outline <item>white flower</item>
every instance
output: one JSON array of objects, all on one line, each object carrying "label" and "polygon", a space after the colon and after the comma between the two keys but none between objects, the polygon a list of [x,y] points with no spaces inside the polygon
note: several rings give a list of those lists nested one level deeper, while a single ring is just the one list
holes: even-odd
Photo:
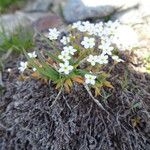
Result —
[{"label": "white flower", "polygon": [[36,68],[33,68],[31,69],[35,72],[37,69]]},{"label": "white flower", "polygon": [[10,68],[8,68],[7,71],[10,72],[13,70]]},{"label": "white flower", "polygon": [[64,36],[63,37],[60,41],[63,45],[68,45],[66,44],[70,42],[70,38],[65,36]]},{"label": "white flower", "polygon": [[82,25],[79,26],[78,29],[79,31],[84,32],[89,31],[92,25],[89,21],[82,22]]},{"label": "white flower", "polygon": [[[102,32],[102,36],[107,37],[110,37],[108,36],[112,35],[113,31],[112,33],[112,29],[111,31],[110,28],[106,27],[105,26]],[[103,38],[104,37],[102,37],[102,38]]]},{"label": "white flower", "polygon": [[106,24],[105,22],[106,27],[110,28],[110,30],[114,30],[114,32],[116,28],[117,29],[120,25],[119,21],[117,20],[114,22],[113,22],[109,20]]},{"label": "white flower", "polygon": [[123,62],[125,61],[121,59],[117,56],[116,55],[112,56],[112,59],[117,62]]},{"label": "white flower", "polygon": [[94,24],[89,22],[90,21],[84,21],[86,22],[82,22],[82,23],[78,25],[77,29],[81,32],[86,32],[90,35],[95,35],[96,33],[95,29],[95,25]]},{"label": "white flower", "polygon": [[20,71],[21,72],[25,72],[23,71],[27,68],[28,62],[20,62],[20,67],[18,68]]},{"label": "white flower", "polygon": [[114,39],[114,35],[106,36],[108,35],[105,35],[101,36],[101,43],[108,43],[106,44],[110,45],[114,42],[112,40]]},{"label": "white flower", "polygon": [[72,58],[70,57],[68,52],[63,51],[62,50],[61,55],[58,56],[58,58],[64,61],[67,61]]},{"label": "white flower", "polygon": [[105,28],[104,26],[103,34],[109,36],[110,35],[114,35],[115,34],[117,29],[120,25],[121,24],[117,21],[113,22],[111,21],[107,21],[109,22],[105,23]]},{"label": "white flower", "polygon": [[102,40],[101,45],[100,44],[98,48],[104,51],[101,52],[104,54],[106,54],[111,55],[114,48],[110,45],[112,43],[103,41]]},{"label": "white flower", "polygon": [[90,24],[90,25],[86,27],[87,29],[88,34],[91,35],[97,35],[97,31],[94,24]]},{"label": "white flower", "polygon": [[73,70],[73,66],[69,65],[69,62],[67,60],[64,64],[62,63],[59,64],[60,68],[59,71],[61,73],[68,74]]},{"label": "white flower", "polygon": [[49,38],[51,40],[56,40],[60,34],[59,30],[58,32],[56,28],[53,29],[49,29],[48,39]]},{"label": "white flower", "polygon": [[102,64],[107,64],[108,62],[108,55],[104,55],[102,54],[98,56],[97,57],[97,63]]},{"label": "white flower", "polygon": [[79,21],[74,23],[73,23],[72,27],[73,29],[78,28],[81,26],[81,21]]},{"label": "white flower", "polygon": [[89,55],[88,59],[86,60],[91,63],[92,67],[93,66],[96,64],[97,60],[97,56]]},{"label": "white flower", "polygon": [[86,32],[88,30],[84,27],[86,26],[80,25],[78,28],[78,30],[82,32]]},{"label": "white flower", "polygon": [[28,56],[31,58],[36,58],[37,56],[35,52],[35,51],[31,53],[28,53]]},{"label": "white flower", "polygon": [[63,48],[65,53],[67,53],[73,55],[74,55],[74,54],[77,50],[72,47],[73,46],[68,46],[67,48],[67,46]]},{"label": "white flower", "polygon": [[93,48],[95,45],[95,39],[93,38],[84,37],[83,41],[81,43],[82,46],[83,44],[84,48],[88,49],[89,48]]},{"label": "white flower", "polygon": [[88,21],[83,21],[82,23],[85,27],[90,25],[92,24]]},{"label": "white flower", "polygon": [[86,84],[90,84],[94,85],[95,83],[96,76],[88,74],[85,74],[85,82]]},{"label": "white flower", "polygon": [[100,23],[95,24],[94,29],[95,33],[93,34],[100,36],[102,36],[103,32],[102,33],[103,29],[103,22],[98,22]]}]

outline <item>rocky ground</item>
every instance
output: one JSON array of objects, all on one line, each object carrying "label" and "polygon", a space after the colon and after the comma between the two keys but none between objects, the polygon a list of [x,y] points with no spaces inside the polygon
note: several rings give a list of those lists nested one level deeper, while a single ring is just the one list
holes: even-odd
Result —
[{"label": "rocky ground", "polygon": [[118,150],[122,149],[127,150],[149,150],[150,146],[150,130],[149,126],[150,96],[150,75],[136,72],[130,64],[118,64],[111,73],[113,77],[110,77],[111,82],[113,83],[114,89],[102,89],[102,95],[98,99],[107,111],[103,110],[96,105],[82,86],[74,85],[74,90],[70,93],[62,93],[55,105],[51,106],[58,92],[53,86],[52,84],[47,85],[34,79],[28,79],[24,81],[17,80],[19,73],[17,67],[17,62],[9,61],[6,67],[13,67],[12,72],[5,71],[3,75],[3,79],[6,89],[1,97],[0,110],[1,114],[0,131],[0,149],[5,150],[17,150],[24,149],[43,150],[47,149],[54,150],[100,150]]},{"label": "rocky ground", "polygon": [[[112,0],[93,0],[91,4],[90,0],[37,0],[30,1],[21,9],[12,14],[4,14],[0,16],[0,19],[6,30],[13,31],[20,23],[25,26],[30,26],[41,32],[46,30],[50,27],[57,27],[64,31],[66,24],[79,20],[89,20],[93,22],[101,20],[105,21],[118,19],[121,23],[126,24],[133,28],[137,33],[139,42],[132,58],[127,64],[118,64],[112,71],[112,77],[109,79],[113,82],[114,89],[102,89],[102,95],[98,99],[107,111],[102,110],[92,100],[82,86],[74,86],[75,90],[68,94],[62,93],[56,104],[52,107],[50,106],[58,93],[54,88],[52,84],[47,85],[34,79],[29,79],[22,81],[18,79],[19,73],[17,69],[18,63],[25,56],[10,56],[5,66],[2,78],[5,88],[0,96],[0,149],[5,150],[150,150],[150,75],[143,69],[144,65],[140,58],[150,52],[149,46],[150,42],[150,31],[149,27],[150,21],[150,12],[149,8],[150,4],[149,0],[134,0],[126,2],[120,1],[113,3]],[[43,46],[39,42],[35,46]],[[6,69],[11,68],[11,73]]]}]

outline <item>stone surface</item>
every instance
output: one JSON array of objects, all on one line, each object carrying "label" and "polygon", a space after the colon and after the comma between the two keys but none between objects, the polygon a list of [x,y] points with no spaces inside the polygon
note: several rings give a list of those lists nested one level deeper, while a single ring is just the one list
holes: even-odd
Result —
[{"label": "stone surface", "polygon": [[132,25],[140,23],[143,23],[145,20],[146,19],[150,18],[150,1],[146,0],[139,0],[139,2],[137,3],[139,3],[138,7],[130,8],[132,9],[127,9],[123,11],[117,12],[113,15],[112,15],[111,19],[113,20],[117,20],[116,19],[120,21],[121,23],[126,24]]},{"label": "stone surface", "polygon": [[29,2],[25,8],[24,10],[27,11],[48,11],[49,8],[53,1],[54,0],[36,0],[32,1],[29,1]]},{"label": "stone surface", "polygon": [[[16,14],[7,14],[0,17],[1,23],[4,28],[5,31],[9,31],[10,32],[14,31],[16,27],[20,25],[25,26],[31,25],[35,22],[41,18],[50,16],[49,19],[49,26],[51,22],[52,25],[52,23],[55,19],[53,18],[56,18],[51,16],[53,16],[52,13],[37,12],[31,13],[27,13],[19,11],[19,12],[14,13]],[[3,28],[0,28],[0,32],[2,29]],[[51,20],[52,18],[52,22]],[[40,26],[42,26],[41,24]]]},{"label": "stone surface", "polygon": [[129,24],[142,23],[143,19],[142,20],[142,16],[138,9],[133,9],[131,10],[118,12],[114,14],[111,18],[111,20],[115,21],[116,20],[120,20],[118,21],[124,24]]},{"label": "stone surface", "polygon": [[[0,18],[1,22],[1,26],[5,29],[4,30],[9,32],[10,30],[10,32],[14,30],[16,27],[17,26],[21,24],[24,25],[26,24],[26,26],[29,22],[30,21],[26,18],[19,17],[21,16],[17,14],[17,13],[15,14],[10,14],[2,15]],[[0,27],[0,32],[2,30]]]},{"label": "stone surface", "polygon": [[138,35],[139,41],[138,46],[141,52],[142,49],[147,49],[150,53],[150,21],[146,20],[144,21],[142,22],[144,23],[139,24],[135,24],[133,27],[133,28],[136,32]]},{"label": "stone surface", "polygon": [[149,51],[150,53],[150,8],[150,1],[148,0],[139,0],[139,6],[137,7],[131,8],[133,9],[128,9],[124,11],[117,12],[113,15],[112,15],[111,19],[114,20],[119,20],[122,24],[126,24],[132,27],[137,34],[138,36],[138,44],[136,50],[137,53],[140,58],[144,55],[145,55],[145,52]]},{"label": "stone surface", "polygon": [[118,0],[68,0],[68,1],[64,8],[63,13],[64,17],[67,22],[74,22],[80,20],[82,20],[95,17],[102,17],[107,16],[113,13],[113,12],[119,10],[117,11],[123,10],[137,6],[139,3],[139,1],[137,0],[128,0],[124,1]]},{"label": "stone surface", "polygon": [[62,12],[63,8],[65,5],[67,1],[68,0],[53,0],[52,6],[50,10],[53,12],[54,12],[58,15],[62,16],[63,15]]},{"label": "stone surface", "polygon": [[57,28],[63,25],[63,22],[60,16],[53,14],[49,14],[51,15],[48,15],[39,19],[33,23],[33,27],[37,29],[39,31],[44,31],[50,28],[55,28],[53,27]]}]

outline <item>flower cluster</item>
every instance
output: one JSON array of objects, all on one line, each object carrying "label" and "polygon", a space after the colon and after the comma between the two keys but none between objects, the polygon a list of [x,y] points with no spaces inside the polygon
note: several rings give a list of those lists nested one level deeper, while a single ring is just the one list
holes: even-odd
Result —
[{"label": "flower cluster", "polygon": [[[118,33],[120,33],[120,29],[122,25],[118,21],[112,22],[110,21],[105,23],[101,22],[95,24],[87,21],[85,22],[78,21],[78,22],[72,24],[68,31],[64,34],[60,32],[56,28],[52,29],[49,29],[49,33],[48,36],[51,47],[54,51],[54,54],[50,51],[45,52],[41,52],[43,54],[39,57],[40,51],[36,56],[36,52],[28,53],[29,62],[21,62],[19,68],[20,72],[24,72],[29,66],[34,71],[36,71],[57,83],[57,87],[59,87],[61,82],[67,89],[71,86],[73,81],[80,83],[84,83],[89,85],[94,88],[102,87],[101,75],[103,66],[108,65],[110,63],[115,62],[111,66],[117,63],[124,62],[118,55],[120,50],[126,50],[130,47],[131,49],[132,44],[127,42],[126,41],[124,45],[122,38],[120,43],[120,38]],[[53,44],[57,44],[56,48]]]},{"label": "flower cluster", "polygon": [[62,60],[63,60],[64,63],[60,63],[59,65],[60,67],[59,72],[62,73],[62,72],[66,74],[69,74],[71,70],[72,72],[73,68],[74,67],[69,64],[69,62],[70,58],[71,60],[71,55],[72,57],[77,50],[72,47],[73,46],[69,46],[67,47],[66,45],[64,48],[63,46],[63,51],[61,51],[61,54],[57,57]]},{"label": "flower cluster", "polygon": [[73,70],[73,66],[70,65],[68,61],[63,62],[65,63],[60,63],[59,65],[60,67],[59,72],[62,73],[62,72],[66,74],[67,74],[71,73],[69,72]]},{"label": "flower cluster", "polygon": [[107,64],[108,62],[108,55],[100,54],[102,55],[98,55],[92,56],[94,55],[89,55],[88,59],[86,60],[90,63],[91,63],[92,66],[95,66],[96,64],[97,63],[102,65],[103,64]]},{"label": "flower cluster", "polygon": [[84,37],[83,41],[81,43],[82,46],[83,44],[84,48],[88,49],[89,48],[93,48],[95,45],[95,39],[93,38]]},{"label": "flower cluster", "polygon": [[[25,62],[21,61],[20,64],[19,68],[18,68],[20,72],[24,72],[27,68],[28,66],[28,62],[27,61]],[[31,53],[29,53],[27,54],[29,58],[36,58],[37,56],[36,52],[35,51]],[[36,68],[33,68],[33,71],[36,71]]]},{"label": "flower cluster", "polygon": [[[119,49],[120,50],[128,50],[130,49],[137,44],[137,37],[134,31],[130,28],[128,26],[122,25],[117,21],[113,22],[112,21],[108,21],[107,23],[100,22],[95,24],[93,23],[87,22],[89,21],[83,22],[79,21],[75,23],[73,23],[72,28],[75,29],[79,30],[81,32],[85,32],[89,35],[96,36],[100,37],[102,41],[102,46],[101,44],[100,48],[107,48],[111,47],[112,49],[111,45],[113,45]],[[127,34],[125,33],[128,33],[128,36],[126,36]]]}]

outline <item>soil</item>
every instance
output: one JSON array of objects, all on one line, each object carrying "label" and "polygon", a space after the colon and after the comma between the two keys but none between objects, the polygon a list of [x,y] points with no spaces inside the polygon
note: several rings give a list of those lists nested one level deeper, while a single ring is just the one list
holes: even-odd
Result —
[{"label": "soil", "polygon": [[[125,64],[119,63],[112,71],[110,79],[114,87],[114,89],[105,88],[101,90],[101,96],[97,97],[107,111],[107,112],[103,110],[95,104],[85,89],[80,85],[74,85],[72,92],[68,93],[62,92],[55,105],[51,106],[59,91],[58,92],[50,82],[48,85],[41,83],[43,82],[30,78],[23,81],[18,79],[18,72],[17,67],[19,60],[24,58],[19,57],[16,61],[7,61],[6,68],[3,74],[3,80],[5,85],[5,89],[1,95],[0,100],[0,149],[3,150],[150,150],[150,114],[149,116],[150,108],[150,75],[134,71],[131,64]],[[11,72],[7,72],[7,68],[12,68]]]}]

